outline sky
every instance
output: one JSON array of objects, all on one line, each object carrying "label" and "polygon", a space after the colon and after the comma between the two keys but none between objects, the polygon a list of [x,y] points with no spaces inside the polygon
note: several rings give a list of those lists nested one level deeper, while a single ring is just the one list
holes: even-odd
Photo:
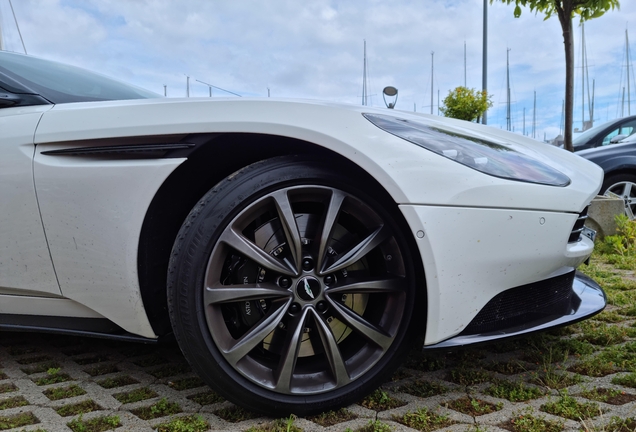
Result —
[{"label": "sky", "polygon": [[[210,87],[198,81],[247,97],[295,98],[362,104],[364,47],[366,41],[368,105],[383,106],[382,89],[391,85],[399,90],[396,109],[431,113],[431,94],[434,114],[451,89],[465,84],[470,88],[482,88],[482,43],[484,2],[480,0],[275,0],[11,0],[0,0],[0,24],[6,51],[24,52],[14,14],[28,54],[79,66],[131,83],[170,97],[186,97],[188,77],[190,97],[209,97]],[[514,7],[497,2],[488,6],[488,89],[494,105],[487,113],[490,127],[507,128],[506,54],[510,64],[511,123],[515,132],[532,136],[534,96],[536,91],[536,139],[553,138],[560,132],[565,78],[564,48],[560,24],[555,16],[548,20],[524,8],[520,18],[513,18]],[[622,0],[620,8],[584,24],[590,92],[594,81],[594,125],[636,112],[636,81],[630,47],[630,98],[627,91],[626,29],[636,44],[636,0]],[[576,19],[575,48],[576,63],[574,128],[582,127],[581,29]],[[231,94],[212,87],[212,97],[236,97]],[[589,120],[588,91],[585,87],[585,120]]]}]

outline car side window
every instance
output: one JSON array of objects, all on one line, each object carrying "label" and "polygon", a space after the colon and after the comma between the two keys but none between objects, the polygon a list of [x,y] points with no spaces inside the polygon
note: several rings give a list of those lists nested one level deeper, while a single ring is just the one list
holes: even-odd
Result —
[{"label": "car side window", "polygon": [[621,128],[618,128],[612,131],[603,138],[602,143],[601,145],[604,146],[610,144],[610,141],[613,137],[618,135]]},{"label": "car side window", "polygon": [[636,120],[632,120],[621,125],[617,128],[613,130],[604,137],[602,141],[603,146],[611,144],[611,139],[618,135],[623,135],[626,137],[630,135],[636,131]]}]

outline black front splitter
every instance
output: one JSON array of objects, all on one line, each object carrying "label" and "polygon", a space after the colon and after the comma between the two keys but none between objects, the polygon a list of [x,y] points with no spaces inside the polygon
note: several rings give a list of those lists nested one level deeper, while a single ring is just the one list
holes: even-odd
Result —
[{"label": "black front splitter", "polygon": [[445,349],[477,344],[482,344],[505,339],[519,337],[532,333],[573,324],[591,317],[601,312],[605,308],[607,301],[606,295],[600,286],[592,279],[577,271],[573,283],[573,293],[581,299],[576,308],[571,310],[569,314],[550,317],[543,320],[530,322],[524,325],[487,333],[467,335],[459,335],[436,344],[423,346],[423,350]]}]

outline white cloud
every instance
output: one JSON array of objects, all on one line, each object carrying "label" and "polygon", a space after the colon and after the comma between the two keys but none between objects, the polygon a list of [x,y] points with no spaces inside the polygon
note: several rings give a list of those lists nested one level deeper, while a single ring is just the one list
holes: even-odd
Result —
[{"label": "white cloud", "polygon": [[[208,96],[208,87],[193,80],[198,79],[244,95],[266,96],[268,86],[273,96],[314,98],[359,103],[362,89],[362,46],[366,38],[371,93],[374,105],[382,105],[381,88],[392,84],[401,91],[397,108],[429,112],[431,51],[435,51],[434,104],[439,90],[442,99],[453,87],[464,84],[464,41],[467,47],[467,85],[481,89],[482,0],[429,0],[422,2],[403,0],[347,0],[278,1],[184,0],[13,0],[14,6],[29,53],[70,63],[111,75],[158,92],[167,84],[169,96],[185,96],[186,75],[191,76],[191,96]],[[496,127],[505,126],[505,94],[506,49],[510,48],[511,75],[515,129],[520,130],[525,106],[527,130],[531,126],[533,95],[537,90],[539,134],[558,132],[564,89],[564,57],[561,30],[556,17],[544,22],[543,17],[524,10],[520,19],[513,18],[513,6],[496,3],[489,7],[488,83],[495,105],[489,114],[490,123]],[[636,3],[623,1],[622,9],[586,24],[590,78],[596,78],[597,120],[616,115],[619,99],[625,31],[628,22],[636,22]],[[21,51],[7,0],[0,0],[0,21],[9,49]]]}]

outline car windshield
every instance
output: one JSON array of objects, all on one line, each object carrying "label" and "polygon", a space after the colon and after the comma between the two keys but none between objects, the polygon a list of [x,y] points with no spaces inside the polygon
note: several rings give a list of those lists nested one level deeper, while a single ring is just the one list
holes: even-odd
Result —
[{"label": "car windshield", "polygon": [[600,131],[612,124],[616,122],[616,119],[611,121],[607,122],[589,129],[578,135],[573,139],[573,148],[579,147],[585,144],[594,136]]},{"label": "car windshield", "polygon": [[14,53],[0,52],[0,73],[4,74],[14,80],[53,103],[59,103],[118,100],[156,98],[161,96],[157,94],[80,68],[43,59]]}]

